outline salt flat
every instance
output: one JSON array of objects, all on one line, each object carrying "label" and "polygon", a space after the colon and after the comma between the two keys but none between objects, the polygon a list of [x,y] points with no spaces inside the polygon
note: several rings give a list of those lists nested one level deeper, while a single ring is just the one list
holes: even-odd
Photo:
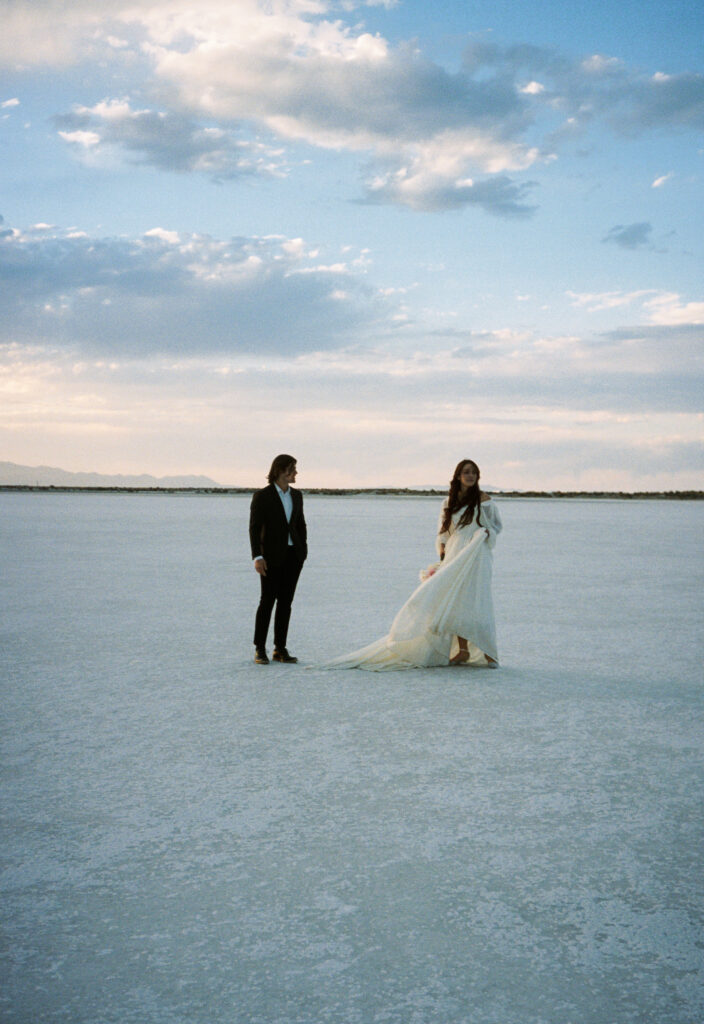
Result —
[{"label": "salt flat", "polygon": [[251,638],[258,585],[247,553],[247,497],[7,493],[0,496],[0,573],[4,838],[2,846],[3,964],[0,1011],[2,1021],[84,1024],[613,1024],[698,1024],[704,1017],[702,974],[702,532],[704,506],[688,502],[510,500],[501,504],[505,528],[495,551],[495,598],[502,670],[436,669],[383,675],[309,668],[382,635],[432,555],[438,501],[428,498],[308,497],[311,552],[294,606],[290,643],[300,666],[253,666]]}]

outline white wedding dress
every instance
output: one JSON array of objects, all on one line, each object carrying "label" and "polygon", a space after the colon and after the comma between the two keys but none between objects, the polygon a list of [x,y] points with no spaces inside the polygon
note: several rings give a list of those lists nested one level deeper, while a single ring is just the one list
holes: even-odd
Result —
[{"label": "white wedding dress", "polygon": [[[491,585],[493,550],[496,537],[502,527],[499,511],[492,499],[481,503],[480,513],[481,525],[477,524],[477,511],[470,524],[459,527],[464,508],[454,514],[448,530],[437,535],[437,548],[445,544],[445,556],[440,568],[417,588],[395,617],[388,635],[363,648],[329,662],[327,668],[358,668],[377,671],[446,665],[459,647],[457,636],[467,639],[471,663],[487,665],[486,656],[498,663],[498,655]],[[444,517],[445,503],[439,519],[439,530]]]}]

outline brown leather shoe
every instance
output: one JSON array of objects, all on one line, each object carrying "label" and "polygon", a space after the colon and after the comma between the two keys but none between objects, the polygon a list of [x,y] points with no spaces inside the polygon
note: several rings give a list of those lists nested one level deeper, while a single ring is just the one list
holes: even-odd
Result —
[{"label": "brown leather shoe", "polygon": [[265,648],[256,648],[255,651],[254,661],[256,664],[267,665],[269,664],[269,659],[266,652]]},{"label": "brown leather shoe", "polygon": [[274,650],[272,657],[273,660],[276,661],[289,664],[298,662],[297,658],[289,654],[286,648],[279,650]]}]

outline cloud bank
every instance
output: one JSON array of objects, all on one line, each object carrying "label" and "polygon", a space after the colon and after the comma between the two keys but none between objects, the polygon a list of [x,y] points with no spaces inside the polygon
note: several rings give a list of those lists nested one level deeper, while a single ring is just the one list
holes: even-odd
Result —
[{"label": "cloud bank", "polygon": [[[700,130],[704,125],[704,76],[693,72],[644,74],[607,55],[593,54],[577,59],[534,46],[501,47],[472,41],[466,48],[461,68],[453,72],[425,58],[414,44],[391,45],[385,38],[339,20],[340,8],[323,0],[280,0],[276,2],[205,0],[196,6],[181,0],[119,0],[99,6],[78,0],[68,8],[51,0],[12,0],[5,21],[0,60],[15,68],[24,61],[55,65],[99,59],[118,68],[135,59],[145,62],[146,92],[159,102],[144,107],[127,97],[106,97],[101,103],[57,115],[62,138],[81,152],[116,146],[140,161],[165,169],[206,173],[219,179],[281,171],[283,163],[277,144],[293,142],[314,148],[360,153],[366,165],[363,198],[425,212],[473,205],[499,216],[528,217],[535,209],[529,195],[538,167],[554,158],[561,148],[598,126],[627,137],[655,130]],[[240,131],[243,125],[267,138],[254,141]]]},{"label": "cloud bank", "polygon": [[[704,303],[652,288],[633,292],[568,293],[566,299],[582,329],[556,336],[501,327],[486,331],[437,328],[437,314],[401,306],[408,297],[374,287],[367,252],[327,261],[304,240],[280,237],[219,239],[156,228],[137,238],[97,238],[40,224],[25,233],[0,225],[0,273],[6,285],[0,301],[1,343],[67,353],[73,358],[100,358],[137,363],[163,356],[194,360],[215,358],[233,372],[256,358],[277,359],[277,373],[296,377],[302,364],[312,376],[326,379],[361,404],[367,394],[377,401],[379,389],[416,390],[441,403],[444,396],[465,387],[525,405],[570,402],[573,408],[696,409],[704,368]],[[632,326],[585,331],[583,318],[626,309],[632,314]]]},{"label": "cloud bank", "polygon": [[[303,240],[280,237],[217,239],[156,228],[137,238],[94,238],[42,224],[23,232],[0,225],[0,271],[5,283],[0,310],[0,434],[13,440],[14,458],[27,464],[63,461],[63,445],[70,445],[72,466],[93,466],[97,444],[104,464],[121,471],[143,463],[145,449],[166,473],[192,466],[223,482],[251,485],[271,456],[272,436],[284,438],[306,466],[307,486],[408,484],[407,466],[417,467],[420,482],[437,482],[439,456],[450,437],[482,454],[483,464],[504,466],[498,486],[644,487],[690,487],[702,464],[700,399],[704,373],[704,303],[655,289],[601,293],[570,292],[565,298],[583,329],[553,336],[533,330],[438,330],[436,314],[407,308],[401,321],[397,304],[409,296],[374,288],[368,253],[326,260]],[[627,310],[633,325],[589,332],[584,319]]]},{"label": "cloud bank", "polygon": [[365,255],[325,264],[302,240],[278,237],[217,240],[207,236],[181,234],[156,228],[139,238],[90,238],[80,232],[58,232],[44,225],[24,233],[6,228],[0,233],[0,274],[5,284],[0,302],[3,338],[7,341],[44,344],[121,354],[236,352],[284,352],[288,354],[337,346],[374,324],[390,326],[389,300],[374,292],[365,281]]}]

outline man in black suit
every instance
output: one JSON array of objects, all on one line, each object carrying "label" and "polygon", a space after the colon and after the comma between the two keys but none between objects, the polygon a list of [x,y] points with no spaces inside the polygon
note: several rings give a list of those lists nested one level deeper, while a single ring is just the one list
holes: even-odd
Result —
[{"label": "man in black suit", "polygon": [[260,576],[261,596],[256,615],[254,639],[256,664],[269,664],[266,645],[271,616],[275,603],[273,660],[287,663],[295,663],[297,659],[289,654],[286,645],[292,602],[300,573],[307,554],[307,532],[301,492],[290,485],[295,482],[297,471],[296,461],[291,455],[281,454],[274,459],[268,475],[269,486],[255,492],[251,501],[249,531],[254,568]]}]

